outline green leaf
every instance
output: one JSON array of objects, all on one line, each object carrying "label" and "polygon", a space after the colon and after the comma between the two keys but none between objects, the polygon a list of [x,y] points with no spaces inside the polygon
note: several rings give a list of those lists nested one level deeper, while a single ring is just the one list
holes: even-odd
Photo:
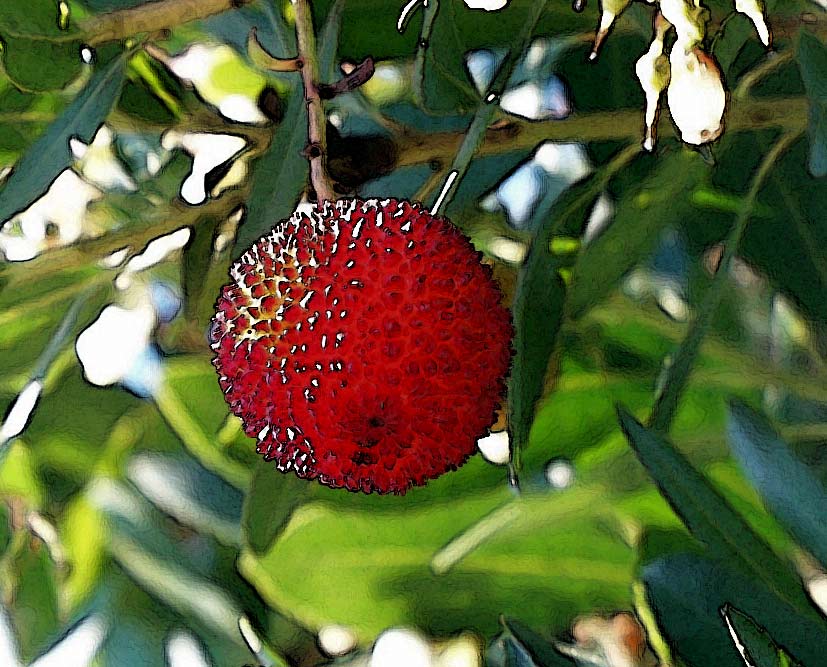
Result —
[{"label": "green leaf", "polygon": [[463,55],[467,50],[460,40],[456,27],[458,21],[455,12],[456,2],[433,0],[424,7],[424,16],[414,63],[414,69],[412,77],[414,93],[417,103],[430,111],[445,113],[472,109],[477,104],[477,96],[464,70]]},{"label": "green leaf", "polygon": [[[256,162],[247,212],[237,234],[233,254],[239,255],[257,240],[268,233],[278,221],[289,217],[294,212],[296,203],[305,187],[308,177],[308,163],[302,152],[307,140],[307,117],[303,89],[296,84],[288,98],[284,117],[276,131],[269,147],[262,157]],[[322,32],[333,45],[322,45],[319,67],[321,73],[332,71],[336,55],[336,42],[329,39],[330,35],[338,34],[336,27],[341,20],[341,9],[338,2],[331,10]]]},{"label": "green leaf", "polygon": [[634,417],[620,406],[618,412],[622,429],[640,461],[647,469],[663,495],[694,536],[708,547],[711,554],[751,575],[785,601],[811,614],[815,613],[800,581],[794,573],[790,564],[781,560],[732,507],[671,443],[642,426]]},{"label": "green leaf", "polygon": [[237,257],[257,240],[268,233],[278,221],[289,217],[294,212],[296,203],[304,189],[308,176],[308,163],[302,152],[307,140],[306,109],[302,88],[296,85],[289,96],[284,118],[276,130],[269,148],[255,163],[250,195],[246,215],[238,229],[233,254]]},{"label": "green leaf", "polygon": [[105,66],[99,67],[82,91],[40,138],[32,145],[15,166],[0,194],[0,221],[5,221],[28,206],[45,192],[53,180],[65,169],[71,166],[73,160],[68,141],[75,136],[87,143],[91,142],[97,130],[108,114],[119,95],[124,77],[125,53]]},{"label": "green leaf", "polygon": [[812,174],[817,177],[827,176],[827,47],[813,34],[802,31],[797,52],[799,66],[810,102],[809,132],[810,140],[810,154],[809,167]]},{"label": "green leaf", "polygon": [[663,160],[654,173],[635,189],[625,189],[615,214],[607,228],[583,248],[575,265],[568,297],[568,310],[573,318],[578,319],[591,307],[605,297],[624,275],[646,258],[655,246],[661,233],[671,225],[678,223],[692,207],[688,194],[703,177],[708,169],[698,152],[680,148]]},{"label": "green leaf", "polygon": [[243,510],[242,525],[246,542],[254,554],[259,555],[267,551],[280,533],[284,530],[295,510],[309,498],[315,486],[315,482],[301,479],[291,472],[282,473],[266,462],[258,462],[255,468],[250,488],[245,499]]},{"label": "green leaf", "polygon": [[748,614],[767,628],[774,638],[807,664],[821,665],[827,645],[824,619],[818,616],[801,615],[754,579],[725,563],[693,554],[681,554],[660,559],[646,566],[642,573],[647,599],[669,644],[688,667],[744,667],[744,663],[719,615],[721,607],[730,604]]},{"label": "green leaf", "polygon": [[63,88],[80,73],[82,65],[78,35],[60,27],[58,3],[54,0],[33,0],[29,2],[5,2],[0,5],[0,37],[3,43],[2,55],[3,69],[16,86],[27,91],[43,91]]},{"label": "green leaf", "polygon": [[552,645],[529,627],[514,619],[503,617],[502,622],[504,626],[513,636],[517,641],[519,645],[531,658],[536,667],[570,667],[575,664],[572,660],[558,652]]},{"label": "green leaf", "polygon": [[789,656],[773,639],[764,629],[751,618],[730,605],[725,605],[721,610],[721,614],[728,628],[736,647],[745,663],[750,667],[793,667],[800,664]]},{"label": "green leaf", "polygon": [[[739,12],[734,11],[721,22],[721,26],[713,41],[712,52],[727,80],[730,80],[735,62],[744,47],[752,39],[760,45],[761,43],[754,26],[748,17]],[[770,16],[776,5],[776,0],[764,0],[763,7],[766,16]]]},{"label": "green leaf", "polygon": [[617,609],[629,603],[634,554],[624,543],[606,531],[604,522],[593,514],[595,490],[570,489],[565,495],[549,494],[520,500],[517,518],[442,574],[435,574],[432,557],[459,532],[478,522],[511,497],[509,491],[501,486],[493,491],[469,494],[459,489],[442,503],[407,504],[403,511],[346,509],[322,502],[307,503],[297,510],[281,537],[260,557],[245,549],[239,562],[240,571],[269,603],[290,611],[300,622],[316,628],[327,623],[341,623],[353,628],[362,641],[370,641],[385,628],[395,625],[416,625],[439,637],[473,626],[483,633],[496,632],[498,614],[519,615],[534,626],[563,631],[574,616],[598,606]]},{"label": "green leaf", "polygon": [[520,272],[513,307],[513,318],[515,330],[514,343],[515,354],[508,390],[509,423],[512,437],[511,444],[515,462],[519,460],[517,454],[526,445],[534,416],[536,404],[543,393],[546,372],[562,321],[566,291],[565,286],[550,257],[547,249],[536,241],[532,245],[529,256]]},{"label": "green leaf", "polygon": [[25,542],[19,552],[15,554],[11,562],[11,598],[13,602],[9,609],[13,626],[23,660],[27,664],[54,639],[59,627],[57,582],[54,565],[45,546],[38,540],[21,534]]},{"label": "green leaf", "polygon": [[827,566],[827,526],[824,521],[824,510],[827,506],[827,491],[807,465],[797,458],[790,448],[775,431],[766,418],[743,403],[733,400],[729,406],[728,437],[733,454],[769,509],[800,543],[806,549],[823,564]]}]

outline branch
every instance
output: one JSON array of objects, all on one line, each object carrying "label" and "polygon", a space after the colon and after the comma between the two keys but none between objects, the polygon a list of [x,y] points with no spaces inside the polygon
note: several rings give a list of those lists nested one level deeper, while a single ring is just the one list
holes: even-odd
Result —
[{"label": "branch", "polygon": [[[643,114],[636,109],[615,112],[576,114],[565,120],[533,121],[511,119],[488,128],[477,156],[497,155],[507,151],[531,149],[545,141],[568,142],[586,142],[631,139],[639,139],[643,130]],[[728,133],[772,128],[790,131],[800,131],[807,127],[808,105],[806,98],[796,97],[760,101],[754,100],[734,104],[728,113],[726,129]],[[464,133],[409,133],[399,140],[397,167],[431,163],[450,163],[464,139]],[[667,113],[663,113],[659,126],[659,136],[671,136],[675,133]]]},{"label": "branch", "polygon": [[139,6],[98,15],[80,22],[79,28],[86,36],[86,40],[89,45],[95,45],[110,41],[116,41],[141,33],[151,33],[174,27],[181,24],[207,17],[248,4],[252,0],[157,0]]},{"label": "branch", "polygon": [[295,15],[298,52],[302,64],[301,71],[308,114],[308,146],[306,151],[310,165],[311,182],[315,191],[318,204],[336,199],[326,168],[327,151],[326,132],[326,118],[317,85],[319,77],[319,69],[311,10],[309,0],[292,0]]}]

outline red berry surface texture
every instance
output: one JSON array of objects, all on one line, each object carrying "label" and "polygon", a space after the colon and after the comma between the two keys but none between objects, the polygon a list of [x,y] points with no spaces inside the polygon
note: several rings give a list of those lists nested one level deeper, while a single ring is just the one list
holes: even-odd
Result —
[{"label": "red berry surface texture", "polygon": [[242,420],[246,434],[257,440],[257,451],[281,471],[353,491],[401,494],[463,464],[476,451],[476,441],[494,421],[510,361],[511,326],[509,313],[501,304],[501,294],[481,256],[448,220],[431,215],[423,206],[405,201],[348,199],[298,211],[254,244],[231,268],[232,281],[222,289],[210,334],[220,385],[232,412]]}]

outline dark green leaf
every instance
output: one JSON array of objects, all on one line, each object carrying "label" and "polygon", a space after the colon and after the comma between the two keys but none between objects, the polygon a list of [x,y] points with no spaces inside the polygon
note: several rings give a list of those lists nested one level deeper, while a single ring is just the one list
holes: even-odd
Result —
[{"label": "dark green leaf", "polygon": [[258,239],[269,232],[278,221],[290,217],[308,179],[308,163],[302,152],[307,140],[306,109],[302,88],[296,86],[290,94],[284,118],[276,130],[269,148],[255,164],[247,211],[244,219],[238,229],[233,255],[238,255]]},{"label": "dark green leaf", "polygon": [[509,421],[514,452],[519,452],[526,444],[533,419],[536,404],[542,395],[547,367],[562,323],[566,291],[565,286],[552,261],[546,248],[534,241],[529,256],[520,272],[513,307],[513,320],[515,329],[514,342],[515,354],[508,392]]},{"label": "dark green leaf", "polygon": [[247,55],[247,41],[251,29],[255,28],[258,41],[273,56],[285,58],[294,57],[296,47],[294,31],[286,24],[282,13],[272,0],[256,0],[248,5],[207,18],[200,22],[202,29],[234,47],[240,53]]},{"label": "dark green leaf", "polygon": [[[720,28],[713,41],[712,52],[717,60],[726,79],[729,80],[733,65],[747,42],[754,40],[760,43],[755,27],[748,17],[740,12],[734,11],[723,21]],[[764,0],[764,10],[768,17],[774,9],[776,4],[775,0]]]},{"label": "dark green leaf", "polygon": [[433,0],[423,10],[424,17],[414,64],[413,80],[414,94],[419,104],[430,111],[445,113],[472,109],[478,103],[478,98],[466,73],[463,60],[466,50],[457,30],[456,2]]},{"label": "dark green leaf", "polygon": [[319,53],[319,76],[323,82],[332,82],[336,77],[335,68],[338,49],[342,18],[346,0],[335,0],[329,10],[325,22],[324,27],[318,37]]},{"label": "dark green leaf", "polygon": [[122,55],[95,71],[91,79],[71,104],[19,160],[0,193],[0,221],[5,221],[27,207],[47,190],[50,184],[61,172],[73,163],[69,145],[70,138],[77,137],[87,143],[91,141],[117,99],[124,77],[124,64],[126,55]]},{"label": "dark green leaf", "polygon": [[[307,140],[307,117],[303,89],[297,84],[290,94],[284,116],[273,137],[270,147],[256,163],[247,213],[239,229],[234,247],[234,255],[239,254],[265,234],[279,221],[291,215],[308,179],[308,163],[302,152]],[[337,49],[333,46],[323,47],[319,63],[320,72],[332,71]],[[338,2],[330,12],[322,34],[329,36],[337,33],[336,27],[341,19],[341,11]]]},{"label": "dark green leaf", "polygon": [[728,437],[732,451],[747,476],[758,491],[767,507],[791,533],[802,546],[813,554],[823,565],[827,565],[827,525],[824,520],[824,513],[827,508],[827,491],[807,465],[797,458],[790,448],[775,431],[765,417],[739,401],[731,401],[729,408]]},{"label": "dark green leaf", "polygon": [[802,31],[797,53],[800,70],[810,102],[809,132],[810,140],[810,156],[809,167],[812,174],[817,177],[827,176],[827,47],[813,34]]},{"label": "dark green leaf", "polygon": [[277,537],[286,526],[295,509],[308,499],[313,489],[313,483],[299,478],[291,473],[280,473],[275,467],[264,462],[257,462],[250,489],[244,503],[242,525],[246,541],[254,553],[258,555],[267,551]]},{"label": "dark green leaf", "polygon": [[31,91],[42,91],[62,88],[80,73],[82,66],[80,55],[80,41],[71,31],[60,28],[58,4],[53,0],[33,0],[29,2],[5,2],[0,5],[0,37],[3,41],[2,59],[4,71],[17,87]]},{"label": "dark green leaf", "polygon": [[734,607],[728,605],[721,609],[721,613],[728,628],[735,644],[745,663],[751,667],[793,667],[800,664],[788,655],[773,639],[764,629],[751,618]]},{"label": "dark green leaf", "polygon": [[790,564],[781,560],[764,541],[752,531],[748,524],[672,444],[644,427],[622,407],[617,410],[622,429],[640,461],[647,469],[663,495],[694,536],[706,545],[714,556],[755,577],[782,599],[812,614],[813,610],[800,581],[794,573]]},{"label": "dark green leaf", "polygon": [[519,646],[531,659],[532,663],[539,667],[570,667],[574,664],[572,660],[558,652],[551,644],[527,626],[517,620],[504,617],[502,621],[505,628],[510,631]]},{"label": "dark green leaf", "polygon": [[623,276],[647,257],[654,247],[661,233],[671,225],[678,223],[692,207],[688,194],[708,170],[699,153],[679,148],[676,153],[664,158],[655,172],[635,190],[625,190],[609,227],[583,248],[575,265],[568,300],[569,313],[575,318],[582,316],[590,307],[604,298]]},{"label": "dark green leaf", "polygon": [[689,667],[744,667],[744,663],[733,643],[725,624],[720,621],[719,610],[727,604],[735,606],[758,621],[781,643],[807,664],[821,665],[827,645],[824,620],[819,616],[801,615],[754,579],[724,563],[692,554],[683,554],[660,559],[646,566],[642,574],[648,600],[660,627],[672,648]]}]

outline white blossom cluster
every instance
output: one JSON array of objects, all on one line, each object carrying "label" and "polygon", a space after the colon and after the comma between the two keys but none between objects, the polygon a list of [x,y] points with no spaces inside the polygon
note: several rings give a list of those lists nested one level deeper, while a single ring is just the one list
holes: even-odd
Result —
[{"label": "white blossom cluster", "polygon": [[[703,46],[709,14],[707,8],[698,0],[644,0],[658,7],[654,20],[654,34],[649,50],[636,62],[636,73],[646,97],[644,149],[651,151],[654,147],[656,126],[662,93],[666,90],[669,111],[683,141],[690,144],[701,145],[715,140],[723,132],[723,120],[727,97],[722,73],[715,59],[705,51]],[[593,60],[616,18],[631,4],[632,0],[602,0],[600,21],[591,56]],[[763,44],[769,48],[771,35],[764,16],[763,0],[735,0],[734,5],[736,11],[744,14],[752,21]],[[673,28],[676,36],[670,52],[666,54],[666,37]]]},{"label": "white blossom cluster", "polygon": [[[640,0],[657,6],[651,45],[636,63],[636,73],[646,96],[644,148],[649,151],[654,149],[656,128],[662,93],[666,89],[668,108],[683,141],[690,144],[701,145],[713,141],[721,135],[727,96],[722,73],[715,59],[705,51],[703,45],[709,13],[700,0]],[[616,19],[634,0],[600,0],[600,19],[590,60],[596,60],[600,48]],[[771,41],[771,34],[765,19],[763,0],[734,0],[734,10],[747,16],[754,24],[761,42],[769,48]],[[499,10],[508,5],[508,0],[464,0],[470,9]],[[667,36],[673,28],[676,36],[670,51],[666,53]],[[417,4],[420,0],[412,0],[405,9]]]}]

